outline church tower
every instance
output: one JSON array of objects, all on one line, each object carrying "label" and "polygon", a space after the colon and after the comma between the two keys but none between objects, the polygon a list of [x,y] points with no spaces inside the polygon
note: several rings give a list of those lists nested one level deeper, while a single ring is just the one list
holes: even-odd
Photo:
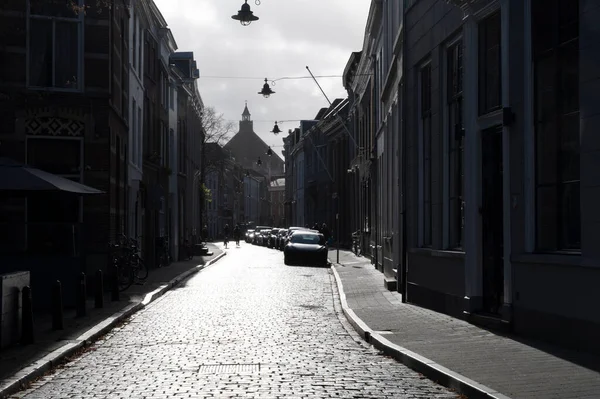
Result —
[{"label": "church tower", "polygon": [[253,132],[253,122],[251,119],[251,115],[249,111],[247,106],[247,102],[246,101],[245,107],[242,114],[242,118],[239,122],[239,133],[248,133]]},{"label": "church tower", "polygon": [[[278,176],[283,174],[284,162],[276,152],[271,156],[267,156],[266,152],[269,147],[253,130],[253,122],[246,103],[242,114],[242,118],[239,122],[239,130],[223,147],[229,151],[243,168],[256,171],[266,176],[274,175]],[[256,163],[260,156],[262,164],[259,167]]]}]

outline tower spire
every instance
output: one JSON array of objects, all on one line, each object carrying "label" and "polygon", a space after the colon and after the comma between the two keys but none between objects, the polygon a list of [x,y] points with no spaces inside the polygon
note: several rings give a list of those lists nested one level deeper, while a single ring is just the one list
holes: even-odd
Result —
[{"label": "tower spire", "polygon": [[252,120],[250,118],[251,115],[248,109],[247,105],[247,101],[245,101],[245,106],[242,115],[242,121],[248,121]]}]

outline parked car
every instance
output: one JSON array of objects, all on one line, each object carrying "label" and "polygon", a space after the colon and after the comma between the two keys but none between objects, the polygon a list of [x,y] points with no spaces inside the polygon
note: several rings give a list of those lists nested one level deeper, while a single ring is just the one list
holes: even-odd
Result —
[{"label": "parked car", "polygon": [[287,244],[293,232],[300,230],[303,231],[311,231],[316,232],[316,230],[312,230],[308,228],[304,227],[292,226],[294,227],[289,227],[287,230],[287,234],[284,236],[282,246],[284,249]]},{"label": "parked car", "polygon": [[275,248],[276,246],[276,240],[280,229],[278,228],[273,228],[269,233],[267,240],[266,246],[270,248]]},{"label": "parked car", "polygon": [[292,233],[284,249],[284,263],[287,265],[310,265],[327,267],[328,263],[328,251],[324,236],[319,232],[303,230],[297,230]]},{"label": "parked car", "polygon": [[286,229],[279,229],[279,231],[277,235],[276,244],[276,248],[279,250],[283,251],[284,245],[284,241],[285,237],[287,234],[288,230]]},{"label": "parked car", "polygon": [[253,239],[249,242],[256,245],[259,245],[259,241],[260,235],[262,230],[266,229],[270,229],[272,227],[266,226],[257,226],[252,230],[254,233],[252,238]]},{"label": "parked car", "polygon": [[256,244],[262,246],[266,246],[268,237],[271,231],[270,227],[267,229],[263,229],[258,232],[256,238]]}]

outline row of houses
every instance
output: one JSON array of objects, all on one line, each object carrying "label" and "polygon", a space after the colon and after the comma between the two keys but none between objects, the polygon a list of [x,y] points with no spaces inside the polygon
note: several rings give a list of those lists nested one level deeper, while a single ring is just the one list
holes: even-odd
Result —
[{"label": "row of houses", "polygon": [[600,198],[600,142],[598,133],[600,109],[600,35],[595,27],[600,15],[600,6],[593,0],[371,0],[362,49],[351,54],[344,71],[343,82],[348,94],[310,121],[304,121],[284,138],[286,170],[286,217],[294,224],[332,223],[342,245],[349,245],[353,232],[361,239],[363,252],[381,272],[383,284],[402,293],[402,300],[479,323],[599,353],[600,315],[594,305],[600,302],[600,236],[597,232],[600,220],[595,204]]},{"label": "row of houses", "polygon": [[31,268],[40,263],[37,254],[67,273],[104,269],[107,264],[108,244],[126,236],[138,238],[148,267],[154,267],[158,241],[167,241],[172,258],[177,260],[181,244],[186,240],[198,242],[201,229],[201,148],[205,137],[202,125],[203,102],[196,83],[199,73],[193,53],[177,51],[177,44],[165,20],[153,0],[97,2],[61,2],[6,0],[0,6],[3,28],[0,34],[0,151],[2,155],[104,191],[102,195],[79,198],[52,197],[3,200],[2,207],[6,236],[2,244],[3,255],[27,253]]}]

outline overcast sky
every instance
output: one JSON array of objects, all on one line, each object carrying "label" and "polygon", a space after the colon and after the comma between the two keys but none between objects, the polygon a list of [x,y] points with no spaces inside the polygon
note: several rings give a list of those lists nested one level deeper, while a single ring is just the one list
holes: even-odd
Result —
[{"label": "overcast sky", "polygon": [[[261,0],[261,5],[256,5],[254,0],[247,0],[252,10],[260,19],[245,27],[231,18],[239,10],[244,0],[155,0],[174,35],[179,51],[193,51],[200,71],[199,89],[205,105],[214,107],[228,119],[235,121],[235,133],[246,99],[253,119],[255,132],[280,154],[282,149],[282,139],[289,129],[298,126],[298,122],[278,123],[283,133],[276,136],[271,132],[275,121],[303,119],[313,119],[319,110],[329,104],[312,79],[277,80],[272,88],[276,93],[267,99],[256,93],[261,90],[265,78],[275,80],[284,77],[309,76],[306,66],[316,75],[341,75],[351,52],[361,50],[370,0]],[[331,101],[338,97],[347,97],[340,77],[317,79]],[[236,77],[249,77],[258,79],[232,79]],[[210,78],[210,76],[225,76],[233,78]]]}]

